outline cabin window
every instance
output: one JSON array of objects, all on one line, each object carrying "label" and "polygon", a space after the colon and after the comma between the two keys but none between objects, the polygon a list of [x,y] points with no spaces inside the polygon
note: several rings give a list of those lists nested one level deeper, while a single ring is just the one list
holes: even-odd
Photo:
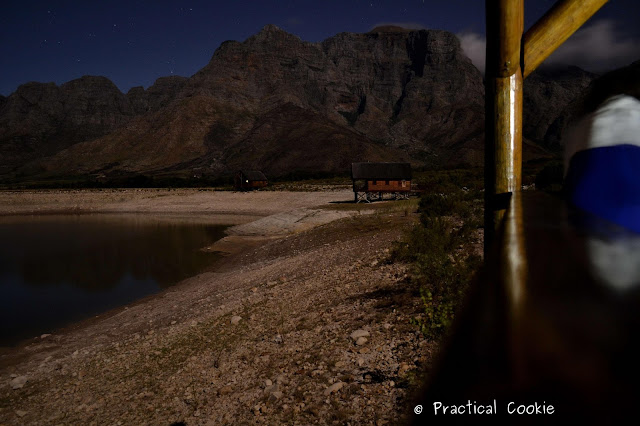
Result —
[{"label": "cabin window", "polygon": [[387,179],[385,182],[385,185],[389,185],[390,183],[389,179],[388,181]]}]

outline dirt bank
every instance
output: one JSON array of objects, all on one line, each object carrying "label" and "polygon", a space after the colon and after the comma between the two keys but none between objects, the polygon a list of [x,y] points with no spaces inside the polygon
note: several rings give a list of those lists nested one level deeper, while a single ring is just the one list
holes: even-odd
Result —
[{"label": "dirt bank", "polygon": [[[408,209],[389,202],[376,204],[374,214],[361,214],[364,207],[319,209],[315,206],[351,197],[348,192],[226,194],[149,190],[137,196],[118,191],[106,192],[103,199],[91,192],[74,196],[63,192],[30,193],[25,201],[18,195],[0,194],[0,204],[9,196],[15,202],[3,213],[32,212],[76,204],[82,209],[129,211],[134,207],[147,212],[215,214],[244,205],[248,216],[274,216],[271,221],[258,219],[237,227],[233,238],[253,239],[254,245],[230,256],[214,271],[196,276],[165,292],[60,333],[39,338],[22,347],[0,354],[0,424],[169,424],[180,421],[189,424],[308,424],[312,423],[395,424],[411,416],[408,397],[422,367],[429,364],[435,347],[423,339],[409,320],[420,312],[419,299],[407,282],[405,266],[385,263],[390,247],[415,219]],[[267,239],[257,231],[262,220]]]}]

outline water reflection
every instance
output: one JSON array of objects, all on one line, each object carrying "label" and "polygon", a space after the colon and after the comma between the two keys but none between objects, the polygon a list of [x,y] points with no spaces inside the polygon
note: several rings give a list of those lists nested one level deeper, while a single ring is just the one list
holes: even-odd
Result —
[{"label": "water reflection", "polygon": [[0,218],[0,344],[12,343],[17,339],[47,332],[72,321],[87,317],[156,292],[201,271],[214,260],[215,255],[199,250],[223,237],[225,226],[181,222],[131,215],[78,215],[74,216],[43,216]]}]

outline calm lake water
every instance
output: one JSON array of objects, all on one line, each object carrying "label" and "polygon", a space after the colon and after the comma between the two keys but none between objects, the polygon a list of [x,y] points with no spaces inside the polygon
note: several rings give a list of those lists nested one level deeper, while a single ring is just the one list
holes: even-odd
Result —
[{"label": "calm lake water", "polygon": [[202,271],[215,260],[217,255],[199,250],[223,237],[226,226],[182,222],[145,216],[125,215],[56,215],[52,216],[11,217],[0,218],[0,345],[5,346],[14,344],[21,339],[52,332],[57,328],[78,320],[90,317],[159,291]]}]

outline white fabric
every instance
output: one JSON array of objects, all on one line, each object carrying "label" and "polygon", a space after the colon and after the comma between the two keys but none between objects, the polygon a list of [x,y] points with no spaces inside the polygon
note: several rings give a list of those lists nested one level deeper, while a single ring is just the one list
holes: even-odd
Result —
[{"label": "white fabric", "polygon": [[623,292],[637,287],[640,283],[640,237],[631,237],[624,239],[616,239],[609,241],[600,238],[592,237],[587,240],[587,249],[591,264],[591,268],[594,274],[599,277],[602,282],[618,292]]},{"label": "white fabric", "polygon": [[600,108],[582,119],[567,134],[565,149],[564,168],[566,175],[571,158],[576,153],[587,149],[625,144],[640,146],[640,101],[634,97],[623,95],[618,95],[608,99]]}]

